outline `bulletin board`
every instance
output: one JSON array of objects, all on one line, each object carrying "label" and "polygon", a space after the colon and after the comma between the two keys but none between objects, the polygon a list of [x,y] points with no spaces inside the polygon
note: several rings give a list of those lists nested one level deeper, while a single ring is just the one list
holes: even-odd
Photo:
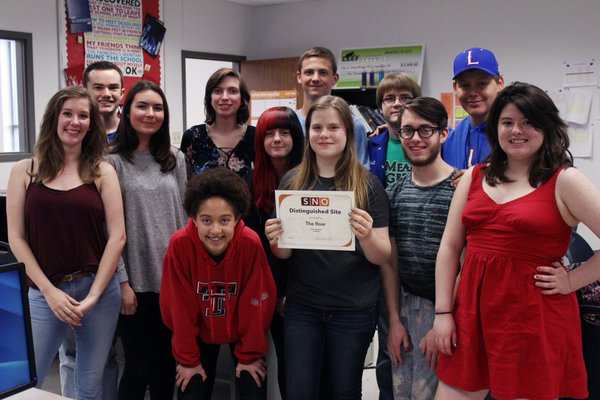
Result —
[{"label": "bulletin board", "polygon": [[62,14],[59,10],[62,28],[61,46],[65,50],[62,58],[63,64],[65,84],[70,85],[81,85],[83,72],[86,66],[96,61],[111,61],[121,68],[124,78],[124,87],[126,92],[138,79],[147,79],[161,85],[161,67],[160,52],[154,56],[140,46],[140,38],[144,30],[145,22],[149,15],[154,20],[160,20],[160,0],[83,0],[84,3],[89,3],[91,22],[91,32],[72,33],[67,10],[63,5]]}]

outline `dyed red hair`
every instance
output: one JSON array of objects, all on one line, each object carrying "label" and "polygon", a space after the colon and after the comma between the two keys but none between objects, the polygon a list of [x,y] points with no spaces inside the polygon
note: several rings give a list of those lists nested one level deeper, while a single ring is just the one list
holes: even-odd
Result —
[{"label": "dyed red hair", "polygon": [[274,192],[278,184],[275,170],[270,157],[265,150],[264,141],[267,131],[275,129],[288,129],[292,135],[293,147],[288,155],[289,165],[289,169],[291,169],[300,163],[303,154],[304,140],[304,135],[299,121],[294,111],[287,107],[273,107],[266,110],[260,117],[257,123],[254,142],[255,157],[252,180],[253,190],[253,200],[257,208],[267,213],[271,213],[274,206]]}]

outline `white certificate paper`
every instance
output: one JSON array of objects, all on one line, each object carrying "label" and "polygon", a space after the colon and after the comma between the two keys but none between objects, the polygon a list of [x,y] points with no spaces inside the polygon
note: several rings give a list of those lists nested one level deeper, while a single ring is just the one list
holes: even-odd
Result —
[{"label": "white certificate paper", "polygon": [[355,251],[355,237],[350,228],[349,215],[354,204],[354,193],[349,191],[311,191],[275,190],[276,216],[281,219],[283,231],[279,239],[278,248],[333,250]]}]

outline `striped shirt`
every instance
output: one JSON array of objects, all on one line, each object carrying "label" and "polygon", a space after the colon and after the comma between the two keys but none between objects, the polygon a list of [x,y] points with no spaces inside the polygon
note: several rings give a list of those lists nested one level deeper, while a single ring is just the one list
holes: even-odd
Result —
[{"label": "striped shirt", "polygon": [[450,184],[452,175],[438,183],[430,186],[418,186],[412,180],[412,174],[408,174],[386,189],[390,200],[390,216],[389,233],[395,240],[398,255],[397,264],[401,284],[404,289],[413,294],[434,301],[435,295],[435,262],[440,242],[446,223],[448,211],[453,193],[453,189]]}]

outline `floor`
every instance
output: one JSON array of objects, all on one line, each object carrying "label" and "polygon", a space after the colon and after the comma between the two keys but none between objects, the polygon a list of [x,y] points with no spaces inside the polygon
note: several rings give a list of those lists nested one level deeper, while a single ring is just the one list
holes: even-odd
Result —
[{"label": "floor", "polygon": [[[379,392],[377,386],[374,367],[375,363],[375,357],[377,353],[377,335],[376,335],[367,355],[366,364],[363,374],[363,400],[377,400]],[[228,400],[232,398],[230,382],[227,376],[219,376],[216,381],[213,393],[212,400]],[[60,394],[60,382],[58,370],[58,359],[53,362],[49,373],[44,382],[43,389],[53,393]],[[269,380],[268,396],[268,400],[280,400],[275,379]],[[222,351],[219,360],[220,365],[219,369],[232,370],[232,363],[229,356],[222,356],[223,354],[227,355],[227,351]],[[271,345],[267,359],[268,365],[276,365],[271,360],[271,355],[275,353]],[[121,366],[123,365],[122,350],[117,349],[117,360]],[[269,374],[276,377],[276,369]],[[150,400],[148,392],[145,399]]]}]

